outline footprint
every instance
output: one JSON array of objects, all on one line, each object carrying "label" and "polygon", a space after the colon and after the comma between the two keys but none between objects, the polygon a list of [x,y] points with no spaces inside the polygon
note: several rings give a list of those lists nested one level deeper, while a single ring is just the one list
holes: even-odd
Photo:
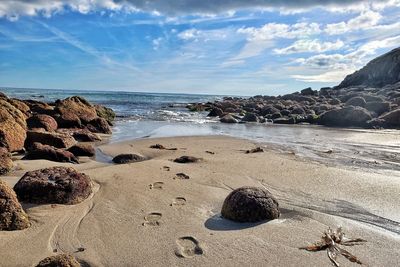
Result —
[{"label": "footprint", "polygon": [[186,199],[183,197],[176,197],[170,205],[171,206],[182,206],[186,204]]},{"label": "footprint", "polygon": [[149,188],[152,189],[162,189],[164,184],[163,182],[156,182],[154,183],[149,185]]},{"label": "footprint", "polygon": [[195,238],[191,236],[186,236],[180,238],[176,240],[177,245],[177,249],[175,251],[176,256],[184,258],[190,258],[196,255],[202,255],[204,252],[200,245],[199,241]]},{"label": "footprint", "polygon": [[183,173],[177,173],[175,178],[173,179],[188,179],[191,178],[187,175]]},{"label": "footprint", "polygon": [[162,218],[162,214],[157,212],[154,212],[147,214],[144,218],[145,221],[141,224],[144,226],[148,225],[149,226],[159,226],[160,224],[160,219]]}]

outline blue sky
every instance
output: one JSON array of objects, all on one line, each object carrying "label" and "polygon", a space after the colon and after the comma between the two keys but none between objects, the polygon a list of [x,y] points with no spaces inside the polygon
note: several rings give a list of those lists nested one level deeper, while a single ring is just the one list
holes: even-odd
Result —
[{"label": "blue sky", "polygon": [[333,0],[325,1],[270,1],[254,0],[206,1],[184,0],[178,1],[57,0],[53,1],[37,0],[2,0],[0,4],[0,86],[35,88],[51,88],[164,92],[250,95],[261,94],[277,95],[296,91],[309,86],[315,88],[336,85],[347,75],[366,64],[371,59],[400,45],[400,0],[376,1],[337,1]]}]

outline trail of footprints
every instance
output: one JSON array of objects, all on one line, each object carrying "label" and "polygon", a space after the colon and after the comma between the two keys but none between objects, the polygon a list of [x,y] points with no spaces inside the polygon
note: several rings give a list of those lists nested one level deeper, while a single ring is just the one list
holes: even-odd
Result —
[{"label": "trail of footprints", "polygon": [[[189,258],[193,257],[197,255],[203,255],[204,251],[199,242],[195,237],[191,236],[186,236],[176,239],[177,248],[175,250],[175,255],[182,258]],[[144,226],[160,226],[161,223],[162,213],[158,212],[152,212],[144,216],[144,222],[141,224]],[[172,200],[171,207],[177,206],[177,207],[185,205],[187,201],[185,197],[177,197]],[[149,185],[149,187],[151,190],[155,189],[162,190],[165,182],[155,182]],[[191,178],[183,173],[177,173],[173,179],[186,180]],[[170,167],[164,165],[163,170],[170,171]]]}]

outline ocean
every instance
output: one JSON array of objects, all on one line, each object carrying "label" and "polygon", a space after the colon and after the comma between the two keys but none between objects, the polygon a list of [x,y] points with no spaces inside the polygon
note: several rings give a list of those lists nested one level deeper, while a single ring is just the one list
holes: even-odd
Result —
[{"label": "ocean", "polygon": [[376,130],[331,128],[314,125],[282,125],[243,123],[235,124],[222,124],[215,118],[207,118],[207,112],[191,112],[185,107],[189,103],[205,102],[222,99],[224,96],[211,95],[124,92],[44,89],[25,89],[3,88],[0,90],[9,96],[21,99],[32,99],[47,102],[53,101],[75,95],[83,96],[92,103],[100,104],[111,108],[116,112],[117,117],[110,142],[117,142],[140,138],[204,135],[227,135],[251,140],[281,153],[290,153],[298,156],[302,159],[311,160],[334,166],[340,165],[349,168],[358,168],[367,169],[376,172],[400,170],[400,136],[398,130]]}]

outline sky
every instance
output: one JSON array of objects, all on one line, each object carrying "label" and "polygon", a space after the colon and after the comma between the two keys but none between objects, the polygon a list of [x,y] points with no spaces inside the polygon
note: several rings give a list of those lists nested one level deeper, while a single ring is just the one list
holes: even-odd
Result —
[{"label": "sky", "polygon": [[275,95],[288,93],[311,87],[315,89],[336,85],[347,75],[362,67],[370,60],[400,45],[400,0],[375,1],[343,0],[152,0],[0,0],[0,86],[6,87],[133,91],[148,92],[198,93],[228,95]]}]

